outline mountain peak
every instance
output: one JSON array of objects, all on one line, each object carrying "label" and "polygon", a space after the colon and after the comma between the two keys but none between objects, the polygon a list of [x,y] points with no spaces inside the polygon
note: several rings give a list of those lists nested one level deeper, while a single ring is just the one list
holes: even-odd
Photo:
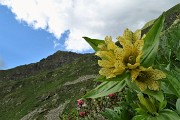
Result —
[{"label": "mountain peak", "polygon": [[80,54],[72,52],[60,51],[60,50],[51,55],[46,58],[44,58],[38,62],[37,63],[33,63],[26,65],[19,66],[8,70],[0,70],[0,80],[15,80],[21,78],[28,77],[32,75],[36,74],[40,72],[52,70],[62,66],[62,65],[67,64],[71,64],[78,59],[82,58],[80,57],[93,56],[92,54]]}]

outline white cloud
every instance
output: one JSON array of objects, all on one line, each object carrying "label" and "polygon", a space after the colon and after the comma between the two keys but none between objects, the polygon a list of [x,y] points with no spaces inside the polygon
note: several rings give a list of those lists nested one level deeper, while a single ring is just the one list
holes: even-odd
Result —
[{"label": "white cloud", "polygon": [[[90,50],[90,46],[82,39],[82,36],[88,36],[92,38],[96,38],[103,39],[107,35],[111,35],[114,39],[117,36],[122,34],[123,30],[128,27],[133,30],[141,27],[146,22],[157,17],[164,11],[168,9],[179,2],[178,0],[165,0],[167,1],[161,0],[153,0],[149,1],[145,0],[116,0],[112,2],[112,0],[90,0],[92,1],[86,0],[44,0],[46,1],[40,0],[0,0],[0,4],[8,6],[11,10],[16,16],[16,19],[20,21],[24,21],[35,29],[44,29],[53,34],[57,39],[61,38],[61,34],[70,29],[70,33],[68,38],[65,42],[65,46],[66,50],[69,50],[79,52]],[[54,42],[56,46],[59,43]]]},{"label": "white cloud", "polygon": [[58,48],[56,47],[60,46],[60,44],[58,40],[53,40],[54,46],[54,48]]}]

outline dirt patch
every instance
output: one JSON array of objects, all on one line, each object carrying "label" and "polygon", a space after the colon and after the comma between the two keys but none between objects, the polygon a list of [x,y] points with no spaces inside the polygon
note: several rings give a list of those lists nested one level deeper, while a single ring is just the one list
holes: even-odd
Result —
[{"label": "dirt patch", "polygon": [[79,83],[80,82],[81,82],[94,78],[94,79],[98,77],[99,76],[95,74],[93,75],[88,75],[82,76],[75,80],[71,82],[67,82],[62,86],[65,86]]},{"label": "dirt patch", "polygon": [[66,102],[62,104],[58,107],[49,111],[47,115],[45,117],[46,120],[59,120],[59,117],[62,113],[65,107],[70,101],[69,99],[67,102],[66,100]]}]

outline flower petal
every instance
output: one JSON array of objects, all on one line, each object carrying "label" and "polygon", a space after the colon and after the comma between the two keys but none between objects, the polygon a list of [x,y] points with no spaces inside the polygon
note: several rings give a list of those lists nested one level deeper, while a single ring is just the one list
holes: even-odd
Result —
[{"label": "flower petal", "polygon": [[109,50],[113,50],[117,48],[117,47],[114,42],[113,42],[111,37],[106,36],[105,38],[105,42],[107,45],[107,49]]},{"label": "flower petal", "polygon": [[116,69],[117,68],[122,67],[124,68],[125,66],[121,60],[116,60],[114,65]]},{"label": "flower petal", "polygon": [[144,40],[136,40],[134,44],[134,46],[137,50],[141,51],[143,47],[144,43]]},{"label": "flower petal", "polygon": [[124,30],[123,36],[125,39],[130,41],[131,43],[133,38],[133,34],[132,30],[131,32],[128,28]]},{"label": "flower petal", "polygon": [[141,91],[145,91],[147,88],[147,84],[145,82],[135,81],[135,84],[139,87]]},{"label": "flower petal", "polygon": [[105,68],[101,68],[99,72],[100,75],[106,76],[107,79],[111,78],[116,76],[117,75],[113,74],[113,69]]},{"label": "flower petal", "polygon": [[149,89],[152,90],[159,90],[160,86],[159,82],[157,81],[150,80],[152,81],[147,83],[149,84],[147,84]]},{"label": "flower petal", "polygon": [[140,29],[136,30],[133,34],[133,42],[136,42],[136,40],[140,40],[141,38],[141,30]]},{"label": "flower petal", "polygon": [[125,66],[122,62],[121,60],[116,60],[115,65],[114,63],[115,69],[114,68],[113,73],[120,74],[122,74],[125,70]]},{"label": "flower petal", "polygon": [[133,46],[132,42],[128,40],[123,39],[125,40],[121,39],[118,39],[121,37],[119,37],[117,38],[120,43],[123,47],[123,49],[131,49]]},{"label": "flower petal", "polygon": [[150,74],[151,78],[151,79],[155,80],[159,80],[167,77],[166,76],[161,70],[155,69],[153,69],[148,72]]},{"label": "flower petal", "polygon": [[124,52],[122,48],[116,48],[114,51],[114,53],[116,57],[117,60],[119,60],[123,61],[124,57]]},{"label": "flower petal", "polygon": [[113,72],[115,75],[119,75],[123,73],[125,70],[125,68],[115,68],[113,71]]},{"label": "flower petal", "polygon": [[99,66],[107,68],[111,68],[114,67],[114,63],[107,60],[98,60],[98,62]]},{"label": "flower petal", "polygon": [[133,48],[133,44],[128,40],[124,40],[118,39],[118,40],[123,47],[124,53],[127,57],[128,56],[130,55]]},{"label": "flower petal", "polygon": [[96,55],[102,58],[102,59],[111,60],[115,59],[115,56],[112,51],[98,51],[94,54]]},{"label": "flower petal", "polygon": [[98,48],[103,51],[106,51],[107,49],[106,45],[103,43],[102,43],[98,45]]},{"label": "flower petal", "polygon": [[127,65],[129,69],[133,69],[137,68],[140,64],[141,63],[136,63],[132,65],[133,64],[128,63]]},{"label": "flower petal", "polygon": [[136,62],[139,63],[140,63],[140,60],[142,55],[142,51],[139,51],[138,56],[136,58]]},{"label": "flower petal", "polygon": [[133,69],[135,70],[131,70],[131,76],[132,82],[134,82],[138,76],[140,71],[139,69]]},{"label": "flower petal", "polygon": [[[160,85],[159,81],[155,81],[166,77],[164,73],[160,70],[156,69],[151,68],[153,67],[145,68],[141,66],[140,65],[139,69],[132,70],[131,72],[132,82],[133,80],[136,84],[142,91],[148,87],[151,90],[159,90],[160,86]],[[143,86],[144,84],[144,88]]]}]

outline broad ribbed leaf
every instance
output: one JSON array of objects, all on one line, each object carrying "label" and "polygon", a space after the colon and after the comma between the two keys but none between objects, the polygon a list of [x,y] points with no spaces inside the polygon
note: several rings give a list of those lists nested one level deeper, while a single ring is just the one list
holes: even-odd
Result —
[{"label": "broad ribbed leaf", "polygon": [[153,22],[154,23],[156,19],[154,19],[150,21],[145,24],[142,28],[142,30],[147,28],[151,26],[152,24],[153,26]]},{"label": "broad ribbed leaf", "polygon": [[106,79],[106,77],[105,76],[101,76],[101,75],[96,79],[94,80],[99,82],[110,81],[121,81],[121,80],[129,78],[130,75],[129,72],[126,72],[122,74],[112,78]]},{"label": "broad ribbed leaf", "polygon": [[89,44],[94,50],[94,51],[98,51],[98,47],[97,47],[100,43],[104,43],[104,40],[92,39],[87,37],[83,37]]},{"label": "broad ribbed leaf", "polygon": [[133,117],[132,120],[146,120],[147,118],[147,116],[143,115],[137,115]]},{"label": "broad ribbed leaf", "polygon": [[155,22],[153,26],[149,31],[144,39],[143,55],[141,59],[141,65],[145,67],[149,67],[150,66],[154,63],[155,57],[156,56],[159,44],[159,39],[161,31],[163,27],[164,19],[164,14],[162,14],[156,22]]},{"label": "broad ribbed leaf", "polygon": [[146,89],[143,93],[147,94],[153,97],[157,100],[161,102],[165,101],[164,100],[164,96],[162,91],[154,91]]},{"label": "broad ribbed leaf", "polygon": [[164,110],[159,113],[158,114],[157,116],[147,115],[140,115],[134,116],[132,120],[180,120],[180,116],[177,116],[179,115],[175,112],[171,110],[167,109]]},{"label": "broad ribbed leaf", "polygon": [[126,85],[126,84],[125,80],[121,80],[123,81],[106,81],[102,83],[97,87],[89,92],[85,95],[84,94],[83,98],[96,98],[105,96],[110,94],[113,93],[121,91]]},{"label": "broad ribbed leaf", "polygon": [[101,113],[106,119],[111,120],[121,120],[120,114],[119,116],[118,113],[111,109],[107,108],[104,110],[106,111]]},{"label": "broad ribbed leaf", "polygon": [[130,80],[132,79],[126,79],[126,84],[127,84],[129,88],[136,90],[137,92],[141,92],[139,88],[136,86],[137,85]]},{"label": "broad ribbed leaf", "polygon": [[[179,115],[175,112],[171,110],[167,109],[166,109],[162,111],[161,111],[158,116],[154,117],[157,119],[155,120],[180,120],[180,116],[177,116]],[[150,120],[151,120],[151,119],[150,118]]]},{"label": "broad ribbed leaf", "polygon": [[[166,82],[165,80],[166,85],[170,84],[170,85],[166,87],[170,87],[169,88],[173,93],[175,95],[178,97],[180,97],[180,78],[179,80],[178,76],[175,76],[176,72],[178,72],[174,70],[172,74],[172,72],[168,72]],[[177,73],[179,76],[180,73]]]},{"label": "broad ribbed leaf", "polygon": [[166,106],[167,105],[167,101],[162,101],[164,102],[160,102],[159,105],[159,110],[157,111],[162,111]]},{"label": "broad ribbed leaf", "polygon": [[178,98],[176,104],[176,109],[179,115],[180,113],[180,98]]}]

